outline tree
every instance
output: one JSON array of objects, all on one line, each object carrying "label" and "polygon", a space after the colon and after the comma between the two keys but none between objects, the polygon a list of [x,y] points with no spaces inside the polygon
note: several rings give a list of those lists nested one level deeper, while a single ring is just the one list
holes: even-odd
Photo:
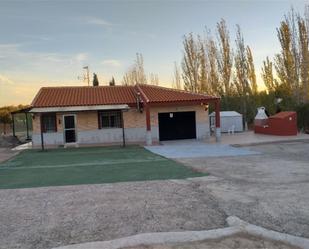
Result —
[{"label": "tree", "polygon": [[197,41],[194,38],[192,33],[189,34],[184,36],[183,44],[184,48],[183,54],[182,67],[183,73],[182,75],[184,83],[184,89],[190,91],[194,92],[198,92],[199,87],[198,78],[200,63],[199,50]]},{"label": "tree", "polygon": [[208,70],[208,77],[209,85],[211,90],[211,94],[221,96],[223,92],[222,86],[220,85],[219,78],[218,68],[217,57],[217,46],[214,40],[211,36],[209,31],[206,41],[207,55],[209,69]]},{"label": "tree", "polygon": [[178,89],[178,90],[182,89],[181,84],[181,73],[179,68],[176,62],[174,62],[174,68],[173,83],[173,88]]},{"label": "tree", "polygon": [[246,49],[247,64],[247,68],[248,78],[251,90],[250,92],[254,95],[256,96],[258,93],[258,89],[256,77],[254,64],[253,57],[251,50],[249,46],[247,46]]},{"label": "tree", "polygon": [[115,84],[116,86],[115,81],[113,76],[109,83],[109,86],[115,86]]},{"label": "tree", "polygon": [[123,85],[135,85],[136,83],[136,72],[134,67],[132,67],[124,74],[123,79]]},{"label": "tree", "polygon": [[211,88],[209,84],[209,79],[208,75],[209,67],[207,60],[206,46],[205,41],[203,41],[199,36],[198,38],[199,58],[200,63],[200,67],[198,75],[198,91],[202,93],[206,93],[210,94],[211,92]]},{"label": "tree", "polygon": [[273,64],[270,60],[268,56],[267,55],[266,60],[263,61],[263,65],[261,71],[262,71],[261,75],[265,86],[266,86],[268,93],[273,92],[275,92],[278,88],[278,82],[274,79],[273,68]]},{"label": "tree", "polygon": [[144,65],[144,60],[142,54],[138,53],[136,53],[136,59],[134,63],[131,67],[125,74],[123,77],[123,84],[126,85],[145,84],[147,84],[147,79],[145,74]]},{"label": "tree", "polygon": [[141,53],[136,53],[135,69],[136,77],[136,83],[143,84],[147,84],[147,80],[144,69],[144,61],[143,57]]},{"label": "tree", "polygon": [[239,25],[237,25],[236,38],[236,44],[235,65],[235,70],[234,83],[239,96],[240,96],[242,100],[243,112],[243,116],[245,128],[247,129],[247,95],[250,95],[251,93],[248,76],[248,66],[246,50],[244,42],[244,39],[242,35],[241,30]]},{"label": "tree", "polygon": [[[299,52],[300,60],[300,80],[302,89],[301,97],[302,95],[302,102],[306,102],[305,103],[309,101],[309,50],[308,43],[309,45],[309,40],[308,35],[309,37],[309,32],[307,24],[305,19],[298,17],[299,42],[299,46],[300,54]],[[308,15],[308,11],[307,13],[306,11],[307,15]],[[308,19],[309,17],[309,16],[306,18]]]},{"label": "tree", "polygon": [[93,74],[93,86],[99,86],[99,83],[97,75],[94,73]]},{"label": "tree", "polygon": [[158,86],[159,84],[159,79],[157,74],[151,73],[150,73],[149,77],[150,81],[149,79],[151,85],[155,85]]},{"label": "tree", "polygon": [[226,23],[224,19],[221,19],[221,21],[217,23],[218,45],[217,61],[218,65],[218,71],[220,83],[222,89],[225,96],[231,96],[233,91],[231,79],[233,63],[233,54],[232,49],[230,45],[230,39],[229,32],[227,28]]}]

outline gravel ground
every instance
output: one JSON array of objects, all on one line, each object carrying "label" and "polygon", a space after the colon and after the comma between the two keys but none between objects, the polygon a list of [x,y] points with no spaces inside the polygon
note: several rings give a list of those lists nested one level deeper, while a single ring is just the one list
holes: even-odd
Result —
[{"label": "gravel ground", "polygon": [[202,230],[225,227],[225,218],[230,215],[235,215],[248,222],[254,224],[278,231],[309,238],[309,143],[297,143],[264,145],[249,147],[249,149],[263,153],[258,155],[216,158],[195,158],[181,159],[182,162],[199,170],[209,172],[211,176],[184,180],[175,180],[89,185],[7,190],[0,190],[0,249],[6,249],[43,249],[70,244],[101,240],[109,240],[146,232],[197,230]]},{"label": "gravel ground", "polygon": [[87,185],[9,190],[0,190],[0,249],[20,248],[25,249],[43,249],[64,245],[99,240],[108,240],[144,232],[196,230],[211,229],[225,226],[225,214],[220,209],[217,202],[208,191],[201,191],[196,183],[192,183],[185,180],[139,182],[97,185]]},{"label": "gravel ground", "polygon": [[203,241],[184,244],[178,245],[156,245],[150,246],[128,247],[122,249],[250,249],[298,249],[300,248],[290,246],[283,243],[265,240],[253,236],[243,235],[239,235],[237,236],[233,236],[225,238],[218,240],[203,242]]},{"label": "gravel ground", "polygon": [[220,208],[224,210],[227,215],[234,215],[250,223],[270,229],[299,236],[309,238],[309,152],[309,143],[301,142],[295,143],[287,143],[253,146],[249,149],[263,153],[262,155],[255,155],[239,157],[209,158],[201,158],[181,159],[182,162],[199,170],[207,172],[212,176],[203,183],[198,179],[192,181],[198,181],[201,191],[207,188],[219,203]]}]

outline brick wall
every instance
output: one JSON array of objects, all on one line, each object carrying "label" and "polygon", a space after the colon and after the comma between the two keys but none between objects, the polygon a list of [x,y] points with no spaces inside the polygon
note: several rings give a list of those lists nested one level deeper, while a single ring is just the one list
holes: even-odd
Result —
[{"label": "brick wall", "polygon": [[[204,107],[199,105],[193,106],[166,107],[150,107],[151,124],[153,132],[154,132],[153,137],[154,139],[158,139],[158,113],[167,112],[173,112],[196,111],[196,122],[197,126],[200,124],[208,126],[208,111],[205,111]],[[92,111],[88,112],[80,112],[76,113],[77,129],[78,132],[87,131],[94,131],[98,130],[98,118],[97,111]],[[136,128],[136,133],[140,127],[142,129],[146,127],[146,121],[145,112],[141,113],[132,108],[123,114],[124,116],[124,124],[126,129]],[[40,116],[36,114],[33,120],[33,134],[40,134]],[[57,133],[63,132],[63,113],[59,113],[56,115],[57,121]],[[201,132],[204,133],[204,131]]]},{"label": "brick wall", "polygon": [[76,118],[76,120],[77,124],[76,124],[78,132],[79,131],[83,131],[94,130],[98,129],[98,115],[97,111],[94,111],[90,112],[81,112],[77,113]]},{"label": "brick wall", "polygon": [[146,126],[146,120],[145,113],[140,113],[137,109],[133,109],[133,108],[126,112],[124,112],[124,124],[125,128],[142,128]]},{"label": "brick wall", "polygon": [[150,108],[151,124],[151,126],[158,126],[158,113],[171,112],[176,112],[195,111],[196,113],[196,123],[208,123],[208,111],[205,111],[205,107],[198,105],[194,105],[196,106],[189,106],[169,107],[154,107]]}]

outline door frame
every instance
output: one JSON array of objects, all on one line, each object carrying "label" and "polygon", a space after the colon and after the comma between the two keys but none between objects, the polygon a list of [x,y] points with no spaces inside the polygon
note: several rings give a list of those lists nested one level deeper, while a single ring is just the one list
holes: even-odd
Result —
[{"label": "door frame", "polygon": [[[77,125],[76,127],[77,121],[76,114],[63,114],[62,118],[63,122],[63,136],[64,144],[74,144],[78,142],[77,129]],[[65,131],[68,130],[73,130],[72,128],[68,129],[65,129],[65,117],[67,116],[74,116],[74,122],[75,138],[75,142],[67,143],[66,140]]]}]

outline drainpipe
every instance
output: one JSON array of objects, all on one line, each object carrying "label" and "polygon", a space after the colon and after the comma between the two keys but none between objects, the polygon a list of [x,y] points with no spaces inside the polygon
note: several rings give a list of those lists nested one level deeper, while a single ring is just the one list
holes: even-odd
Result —
[{"label": "drainpipe", "polygon": [[124,111],[122,109],[121,114],[122,131],[123,145],[124,148],[126,146],[125,135],[124,121],[123,114]]},{"label": "drainpipe", "polygon": [[40,116],[40,126],[41,140],[41,148],[43,152],[45,148],[44,147],[44,141],[43,126],[43,118],[41,113]]},{"label": "drainpipe", "polygon": [[220,142],[221,140],[221,136],[220,119],[220,99],[219,99],[215,101],[215,119],[216,127],[215,131],[216,137],[216,142]]},{"label": "drainpipe", "polygon": [[146,144],[147,146],[152,145],[151,127],[150,116],[150,109],[148,104],[145,105],[146,121]]}]

